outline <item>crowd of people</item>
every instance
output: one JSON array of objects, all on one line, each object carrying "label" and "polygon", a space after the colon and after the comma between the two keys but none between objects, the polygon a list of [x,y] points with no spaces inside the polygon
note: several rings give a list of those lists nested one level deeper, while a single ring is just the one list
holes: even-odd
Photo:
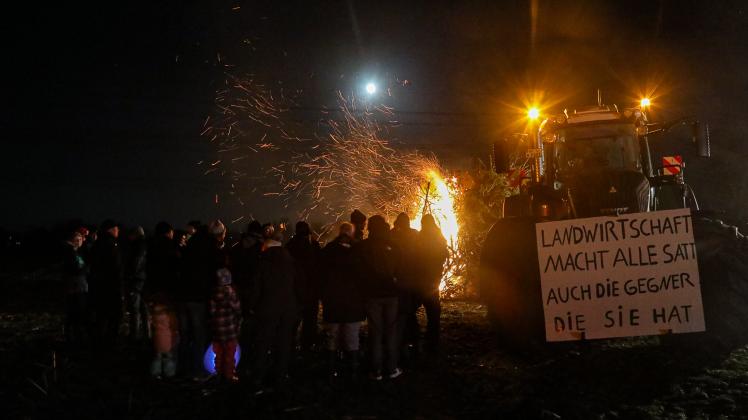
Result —
[{"label": "crowd of people", "polygon": [[[79,227],[67,236],[63,269],[66,292],[65,338],[73,349],[111,350],[126,338],[136,343],[150,342],[154,351],[150,369],[154,379],[183,375],[200,381],[213,377],[204,364],[206,350],[212,349],[215,377],[225,382],[250,381],[257,392],[289,377],[289,362],[295,351],[310,354],[327,351],[329,375],[355,378],[366,372],[372,380],[395,379],[404,373],[399,358],[420,349],[421,331],[416,313],[423,305],[427,320],[423,351],[438,350],[440,309],[439,286],[449,248],[431,214],[422,217],[420,232],[411,228],[407,214],[400,213],[392,228],[382,216],[367,217],[357,209],[337,229],[337,236],[323,247],[306,221],[297,222],[293,235],[287,239],[285,227],[252,221],[234,244],[227,243],[227,229],[219,219],[205,225],[194,221],[179,235],[168,222],[157,223],[149,239],[140,226],[121,236],[119,224],[107,219],[94,231]],[[367,325],[365,364],[360,366],[360,339],[363,322]],[[239,347],[244,355],[237,366],[235,355]],[[319,324],[320,307],[323,329]]]}]

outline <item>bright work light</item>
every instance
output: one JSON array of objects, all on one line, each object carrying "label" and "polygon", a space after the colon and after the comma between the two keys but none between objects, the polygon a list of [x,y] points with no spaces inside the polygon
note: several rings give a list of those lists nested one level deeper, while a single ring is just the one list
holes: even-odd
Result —
[{"label": "bright work light", "polygon": [[531,120],[535,120],[539,118],[540,114],[540,112],[538,108],[536,107],[532,107],[528,109],[527,114],[528,118]]}]

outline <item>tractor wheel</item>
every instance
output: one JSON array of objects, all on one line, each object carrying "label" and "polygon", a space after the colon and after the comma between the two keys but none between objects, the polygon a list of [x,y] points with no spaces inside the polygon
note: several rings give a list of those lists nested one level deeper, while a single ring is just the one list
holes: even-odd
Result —
[{"label": "tractor wheel", "polygon": [[693,222],[699,267],[706,331],[702,333],[682,334],[662,337],[664,342],[673,345],[682,346],[687,349],[698,349],[711,352],[728,352],[748,343],[748,238],[739,233],[736,227],[727,225],[721,221],[694,215]]}]

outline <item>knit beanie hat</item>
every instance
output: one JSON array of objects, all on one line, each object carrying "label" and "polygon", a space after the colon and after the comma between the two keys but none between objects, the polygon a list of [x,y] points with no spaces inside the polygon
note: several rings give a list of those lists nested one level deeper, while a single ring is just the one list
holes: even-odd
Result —
[{"label": "knit beanie hat", "polygon": [[213,220],[209,225],[208,229],[211,234],[216,235],[220,235],[224,233],[226,229],[224,224],[219,220]]},{"label": "knit beanie hat", "polygon": [[367,218],[366,215],[356,208],[351,214],[350,217],[350,221],[355,225],[361,225],[366,222]]}]

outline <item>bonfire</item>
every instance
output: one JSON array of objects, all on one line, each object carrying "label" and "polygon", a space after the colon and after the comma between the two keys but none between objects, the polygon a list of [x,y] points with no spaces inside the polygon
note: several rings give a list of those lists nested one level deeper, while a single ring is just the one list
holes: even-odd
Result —
[{"label": "bonfire", "polygon": [[[206,173],[216,172],[231,177],[231,186],[242,185],[244,180],[250,180],[253,185],[262,184],[262,179],[275,181],[260,194],[285,200],[286,206],[296,209],[298,219],[327,219],[330,230],[337,221],[345,219],[352,209],[357,208],[369,214],[380,214],[391,221],[402,211],[411,217],[413,228],[420,229],[420,220],[424,212],[432,214],[449,245],[450,255],[446,263],[440,289],[446,295],[454,294],[461,279],[459,239],[460,231],[457,202],[460,194],[458,178],[446,174],[436,157],[393,145],[386,137],[396,117],[393,110],[381,105],[375,106],[338,93],[338,108],[323,112],[326,117],[311,137],[307,133],[308,127],[300,127],[293,123],[294,101],[273,92],[249,76],[239,77],[230,75],[216,97],[218,114],[205,120],[203,135],[216,145],[220,158],[210,163]],[[244,189],[238,188],[232,193],[242,205],[249,200]],[[256,188],[249,193],[257,194]]]}]

